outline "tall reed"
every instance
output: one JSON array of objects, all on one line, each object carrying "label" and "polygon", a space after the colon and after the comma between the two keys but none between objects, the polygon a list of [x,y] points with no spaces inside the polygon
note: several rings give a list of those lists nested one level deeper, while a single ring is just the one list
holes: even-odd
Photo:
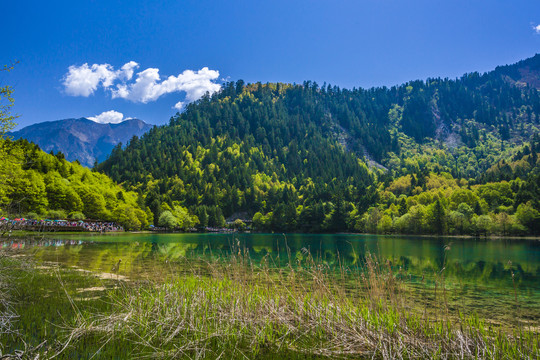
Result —
[{"label": "tall reed", "polygon": [[255,263],[247,249],[236,243],[230,255],[203,259],[183,259],[182,267],[189,270],[178,273],[173,271],[160,283],[124,284],[108,294],[115,310],[111,313],[81,313],[75,319],[66,338],[66,347],[89,336],[101,336],[105,344],[130,343],[130,356],[154,358],[281,357],[313,357],[346,358],[371,357],[387,359],[402,358],[438,358],[442,359],[465,358],[540,358],[538,333],[519,329],[509,333],[500,328],[489,327],[476,316],[450,315],[445,297],[444,279],[441,280],[444,311],[435,316],[422,310],[404,287],[403,274],[393,269],[390,261],[382,261],[369,253],[361,265],[347,266],[340,263],[335,269],[303,248],[299,256],[293,257],[289,251],[287,266],[280,266],[279,259],[267,255]]}]

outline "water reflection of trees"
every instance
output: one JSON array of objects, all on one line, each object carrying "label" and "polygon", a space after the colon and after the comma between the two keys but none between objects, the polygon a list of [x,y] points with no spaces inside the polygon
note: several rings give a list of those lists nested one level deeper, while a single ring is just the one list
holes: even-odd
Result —
[{"label": "water reflection of trees", "polygon": [[151,268],[153,262],[177,261],[182,258],[212,256],[225,257],[239,247],[248,250],[251,257],[258,262],[265,256],[271,256],[276,264],[283,266],[302,258],[309,252],[315,259],[334,267],[340,266],[361,267],[367,254],[373,254],[382,263],[388,260],[395,271],[400,271],[413,276],[430,276],[444,270],[445,278],[480,283],[498,283],[502,286],[512,285],[511,272],[515,273],[515,280],[518,286],[536,288],[540,270],[539,260],[528,255],[539,251],[534,243],[481,242],[452,240],[449,252],[444,250],[449,241],[444,239],[385,237],[365,236],[360,238],[346,235],[318,235],[308,236],[297,234],[282,235],[264,234],[238,234],[233,236],[200,235],[194,236],[160,237],[155,236],[136,238],[132,241],[98,242],[70,239],[16,239],[0,241],[0,246],[5,249],[13,249],[32,252],[38,259],[91,270],[107,271],[120,258],[125,272],[139,272],[141,267]]}]

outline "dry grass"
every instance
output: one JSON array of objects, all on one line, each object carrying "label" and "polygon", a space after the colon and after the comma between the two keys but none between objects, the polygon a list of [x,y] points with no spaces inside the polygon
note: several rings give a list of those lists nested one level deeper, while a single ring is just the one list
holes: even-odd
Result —
[{"label": "dry grass", "polygon": [[275,356],[286,353],[301,357],[411,359],[438,358],[442,359],[473,358],[485,359],[502,358],[531,359],[540,357],[538,334],[520,329],[510,332],[489,327],[477,318],[449,314],[445,299],[444,270],[440,273],[438,302],[433,312],[418,311],[404,290],[399,272],[393,272],[389,262],[379,263],[376,257],[368,254],[362,267],[353,268],[341,266],[333,270],[320,259],[314,259],[306,250],[302,259],[289,257],[288,267],[279,266],[267,255],[260,263],[254,264],[246,249],[238,248],[227,258],[202,261],[184,259],[188,273],[171,274],[161,283],[125,284],[109,294],[115,310],[112,314],[79,314],[74,324],[70,325],[65,347],[88,336],[101,336],[105,345],[116,342],[130,344],[132,354],[142,358],[217,358]]},{"label": "dry grass", "polygon": [[[4,250],[0,250],[0,338],[5,339],[21,338],[21,335],[17,328],[17,323],[20,317],[14,309],[14,304],[12,299],[13,285],[13,280],[11,275],[14,270],[21,271],[25,271],[29,269],[29,264],[19,259],[14,260],[9,251]],[[45,342],[33,347],[25,344],[24,349],[8,354],[4,353],[4,344],[0,341],[0,359],[33,359],[39,353]]]},{"label": "dry grass", "polygon": [[[0,251],[0,336],[5,335],[15,335],[16,332],[14,324],[18,317],[14,310],[11,302],[10,289],[10,277],[8,272],[14,265],[5,252]],[[0,343],[0,350],[2,349],[2,345]]]}]

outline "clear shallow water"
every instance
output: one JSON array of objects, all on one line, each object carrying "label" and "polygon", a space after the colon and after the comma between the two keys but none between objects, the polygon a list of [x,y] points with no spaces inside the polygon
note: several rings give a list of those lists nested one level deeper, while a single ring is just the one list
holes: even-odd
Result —
[{"label": "clear shallow water", "polygon": [[181,271],[178,259],[218,256],[230,253],[231,247],[239,245],[246,248],[255,263],[269,254],[277,266],[285,266],[303,259],[307,249],[315,257],[333,267],[343,265],[355,269],[362,266],[364,257],[369,253],[380,259],[390,260],[393,268],[407,283],[412,296],[417,297],[420,302],[428,303],[433,296],[434,280],[443,270],[451,310],[461,310],[467,313],[477,312],[484,317],[496,321],[509,321],[519,317],[523,322],[536,328],[540,325],[540,241],[530,240],[480,240],[470,239],[357,235],[265,234],[126,234],[108,235],[62,235],[33,238],[0,240],[0,246],[13,248],[24,255],[31,255],[39,262],[50,263],[103,273],[110,273],[113,265],[122,260],[118,275],[136,279],[164,279],[168,274]]}]

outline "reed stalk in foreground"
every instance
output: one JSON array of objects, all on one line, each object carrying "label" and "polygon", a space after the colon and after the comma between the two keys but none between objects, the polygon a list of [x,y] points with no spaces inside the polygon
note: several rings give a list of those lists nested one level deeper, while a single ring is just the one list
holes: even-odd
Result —
[{"label": "reed stalk in foreground", "polygon": [[[11,301],[11,297],[9,292],[10,288],[10,278],[8,272],[9,268],[13,266],[13,264],[4,252],[0,252],[0,336],[11,335],[16,335],[16,330],[14,324],[18,317],[13,308]],[[2,345],[0,342],[0,354],[2,354]]]},{"label": "reed stalk in foreground", "polygon": [[290,260],[287,269],[273,265],[273,259],[266,255],[260,263],[254,264],[246,249],[237,248],[228,258],[193,263],[185,258],[186,264],[192,264],[188,273],[172,275],[161,284],[125,285],[109,294],[115,310],[112,314],[80,314],[70,329],[66,346],[89,336],[102,336],[104,343],[127,342],[133,347],[129,357],[154,358],[232,358],[278,357],[285,353],[301,357],[411,359],[437,358],[442,359],[531,359],[540,357],[538,334],[520,329],[511,333],[489,327],[476,317],[457,316],[452,318],[444,310],[435,318],[424,315],[413,306],[414,299],[408,299],[398,274],[394,274],[388,262],[380,264],[375,256],[368,255],[362,268],[354,269],[342,266],[338,269],[332,269],[322,261],[313,258],[306,250],[304,259]]},{"label": "reed stalk in foreground", "polygon": [[19,314],[15,310],[15,302],[13,299],[14,290],[13,285],[14,280],[12,276],[13,271],[26,272],[30,267],[26,262],[20,259],[15,260],[10,257],[10,252],[0,249],[0,337],[3,341],[0,340],[0,359],[26,359],[32,358],[39,353],[44,344],[44,342],[36,346],[31,346],[25,343],[23,349],[16,350],[12,353],[5,353],[6,344],[2,342],[8,339],[21,339],[21,334],[18,328],[18,322],[20,318]]}]

